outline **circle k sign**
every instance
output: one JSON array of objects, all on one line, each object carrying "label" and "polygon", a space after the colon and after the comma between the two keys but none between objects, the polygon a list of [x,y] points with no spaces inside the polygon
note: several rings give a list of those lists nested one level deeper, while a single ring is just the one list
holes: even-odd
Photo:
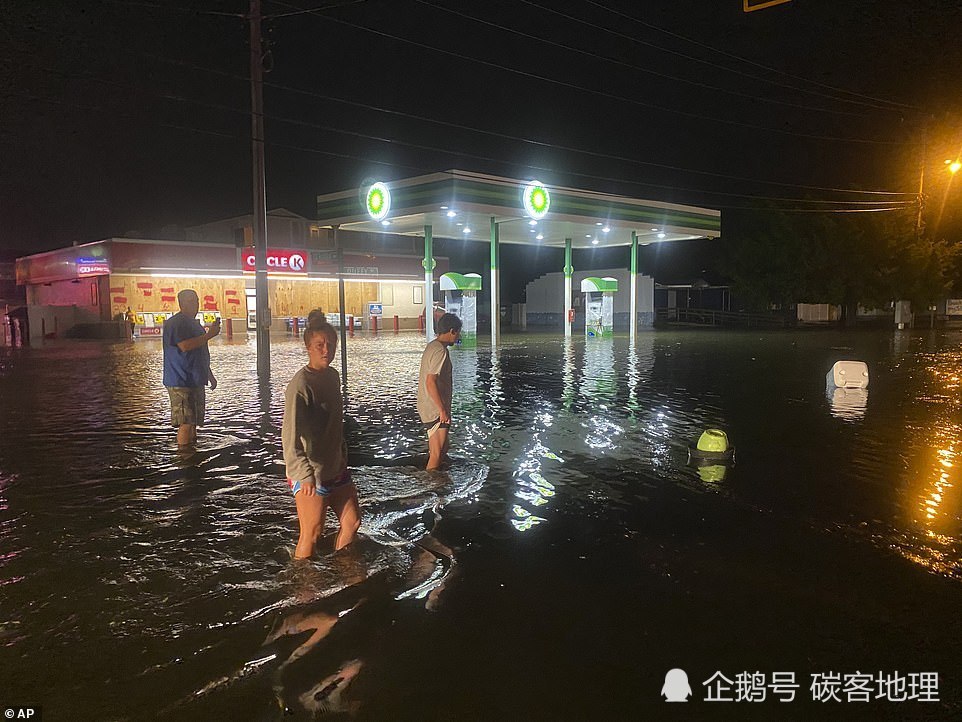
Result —
[{"label": "circle k sign", "polygon": [[[302,251],[269,249],[266,258],[268,270],[303,273],[307,273],[307,262],[306,253]],[[243,257],[243,271],[252,272],[256,270],[256,257],[254,252],[246,248]]]}]

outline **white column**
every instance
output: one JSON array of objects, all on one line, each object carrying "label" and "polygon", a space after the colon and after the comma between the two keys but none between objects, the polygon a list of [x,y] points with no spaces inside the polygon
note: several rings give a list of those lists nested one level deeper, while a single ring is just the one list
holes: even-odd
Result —
[{"label": "white column", "polygon": [[570,318],[570,313],[572,309],[572,276],[573,272],[572,257],[572,240],[569,238],[565,238],[565,265],[563,270],[564,274],[564,320],[565,338],[571,338],[572,330],[572,324]]},{"label": "white column", "polygon": [[633,344],[636,336],[637,326],[637,263],[638,241],[636,231],[631,231],[631,253],[629,269],[630,269],[630,305],[629,332],[630,340]]},{"label": "white column", "polygon": [[491,336],[491,343],[492,349],[496,348],[499,332],[500,319],[499,296],[499,230],[495,217],[490,217],[490,260],[491,272],[490,276]]},{"label": "white column", "polygon": [[433,257],[433,234],[431,225],[425,225],[424,230],[424,245],[425,257],[423,263],[425,270],[425,290],[424,294],[425,304],[425,324],[426,340],[431,341],[435,337],[433,316],[434,312],[433,287],[433,271],[435,263]]}]

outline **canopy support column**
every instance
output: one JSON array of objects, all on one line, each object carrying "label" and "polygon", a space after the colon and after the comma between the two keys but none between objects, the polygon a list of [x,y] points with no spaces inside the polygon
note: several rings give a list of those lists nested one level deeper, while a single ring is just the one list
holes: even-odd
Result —
[{"label": "canopy support column", "polygon": [[571,338],[572,332],[572,276],[573,272],[572,257],[572,238],[565,238],[565,264],[563,269],[564,275],[564,322],[565,338]]},{"label": "canopy support column", "polygon": [[634,343],[637,329],[637,271],[638,239],[636,231],[631,231],[630,272],[630,299],[629,334],[631,343]]},{"label": "canopy support column", "polygon": [[343,251],[338,238],[339,225],[333,225],[332,230],[334,245],[336,249],[338,266],[339,327],[340,339],[342,395],[346,401],[348,377],[347,357],[346,308]]},{"label": "canopy support column", "polygon": [[493,215],[490,219],[490,271],[491,343],[492,349],[496,348],[500,329],[499,276],[499,259],[500,255],[499,242],[499,227]]},{"label": "canopy support column", "polygon": [[424,225],[424,259],[422,263],[425,270],[425,290],[424,294],[425,308],[425,324],[426,340],[431,341],[435,338],[434,320],[433,277],[433,272],[435,265],[435,261],[433,257],[433,230],[431,225]]}]

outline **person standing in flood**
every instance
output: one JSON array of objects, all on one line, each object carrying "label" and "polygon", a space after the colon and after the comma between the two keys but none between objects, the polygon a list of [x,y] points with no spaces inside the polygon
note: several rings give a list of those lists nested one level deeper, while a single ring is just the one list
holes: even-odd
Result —
[{"label": "person standing in flood", "polygon": [[217,380],[211,369],[208,342],[220,333],[220,318],[216,319],[207,332],[196,318],[199,308],[199,297],[194,289],[184,289],[178,293],[179,312],[167,319],[163,326],[163,383],[168,390],[171,406],[171,422],[177,429],[177,444],[182,449],[189,448],[197,443],[197,426],[203,423],[205,415],[205,387],[209,383],[212,391],[217,387]]},{"label": "person standing in flood", "polygon": [[417,409],[422,423],[428,434],[429,456],[426,470],[438,470],[447,459],[449,445],[448,436],[451,420],[451,404],[453,391],[452,366],[448,348],[457,342],[463,323],[455,314],[445,313],[436,322],[436,338],[427,344],[421,359],[417,400]]},{"label": "person standing in flood", "polygon": [[330,365],[337,349],[337,333],[320,308],[310,312],[303,336],[309,362],[297,372],[286,387],[282,434],[282,443],[288,485],[294,496],[299,524],[299,536],[294,555],[294,559],[306,559],[313,554],[315,546],[323,534],[327,507],[331,505],[339,520],[339,529],[335,543],[335,551],[345,547],[354,540],[360,525],[360,511],[356,489],[347,466],[347,447],[343,433],[343,403],[338,372]]},{"label": "person standing in flood", "polygon": [[126,330],[128,334],[128,339],[132,340],[134,337],[136,322],[135,316],[129,305],[124,315],[124,320],[127,327]]}]

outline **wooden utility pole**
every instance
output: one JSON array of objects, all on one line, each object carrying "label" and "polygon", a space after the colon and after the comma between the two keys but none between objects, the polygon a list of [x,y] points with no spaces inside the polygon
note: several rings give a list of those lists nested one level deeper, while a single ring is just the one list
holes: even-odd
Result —
[{"label": "wooden utility pole", "polygon": [[263,112],[263,57],[261,33],[261,0],[250,0],[250,63],[251,85],[251,123],[253,190],[253,222],[252,227],[255,257],[256,341],[257,367],[258,380],[263,383],[270,380],[270,335],[271,313],[269,305],[267,270],[266,188],[265,181],[264,125]]}]

